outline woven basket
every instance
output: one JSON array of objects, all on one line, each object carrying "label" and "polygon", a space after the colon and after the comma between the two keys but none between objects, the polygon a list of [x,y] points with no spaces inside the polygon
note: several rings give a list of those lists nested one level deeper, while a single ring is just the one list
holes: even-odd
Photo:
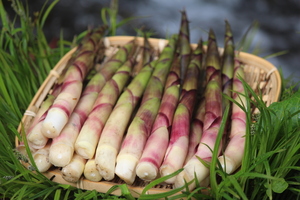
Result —
[{"label": "woven basket", "polygon": [[[261,58],[251,54],[240,52],[238,58],[244,65],[245,77],[245,81],[251,86],[253,90],[259,92],[267,106],[274,102],[278,101],[281,89],[281,77],[276,67],[275,67],[269,62]],[[35,114],[56,81],[65,67],[68,61],[77,48],[74,48],[63,57],[51,71],[46,79],[32,100],[25,113],[19,126],[18,131],[27,130],[30,126]],[[43,174],[48,178],[55,182],[63,184],[68,184],[86,190],[96,190],[103,193],[107,192],[111,187],[117,184],[123,184],[124,182],[117,177],[111,181],[107,181],[93,182],[88,180],[83,177],[76,183],[71,183],[64,180],[58,168],[52,168]],[[129,36],[115,36],[105,38],[105,44],[107,48],[106,53],[107,56],[111,55],[118,47],[125,44],[134,38]],[[143,180],[136,180],[133,185],[128,185],[129,190],[131,191],[132,195],[137,197],[142,191],[146,184]],[[157,51],[161,51],[167,43],[167,40],[150,38],[149,42]],[[147,194],[152,194],[166,192],[173,188],[169,185],[158,185],[148,191]],[[143,38],[137,38],[137,43],[142,46],[143,44]],[[111,194],[121,195],[121,190],[117,189]],[[16,146],[20,145],[19,142],[16,138]],[[197,44],[191,44],[194,49]],[[220,48],[221,53],[223,49]]]}]

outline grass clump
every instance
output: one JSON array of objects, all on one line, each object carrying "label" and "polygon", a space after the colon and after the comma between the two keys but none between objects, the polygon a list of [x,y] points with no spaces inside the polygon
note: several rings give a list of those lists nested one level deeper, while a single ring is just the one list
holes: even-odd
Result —
[{"label": "grass clump", "polygon": [[[4,1],[0,0],[0,13],[2,28],[0,35],[0,153],[0,199],[135,199],[125,184],[114,186],[105,194],[94,191],[83,190],[67,185],[54,183],[36,171],[34,167],[28,169],[23,166],[20,161],[29,162],[15,151],[15,137],[22,138],[17,129],[22,116],[34,95],[53,67],[65,53],[69,51],[86,32],[80,34],[72,41],[64,41],[62,32],[56,47],[51,48],[43,32],[43,27],[49,14],[58,1],[56,0],[31,17],[27,6],[16,0],[10,1],[16,14],[15,18],[10,19],[3,5]],[[187,185],[184,192],[177,194],[182,188],[155,195],[147,195],[147,190],[170,177],[164,177],[150,183],[140,195],[140,199],[156,199],[160,198],[177,199],[183,198],[210,199],[300,199],[300,161],[300,132],[299,128],[300,108],[300,93],[297,88],[297,84],[290,84],[284,81],[283,89],[280,101],[267,107],[246,83],[244,84],[248,92],[253,98],[248,98],[248,103],[245,108],[255,105],[259,110],[259,114],[254,117],[251,113],[248,113],[245,154],[241,169],[234,174],[230,175],[219,169],[215,158],[216,165],[211,165],[210,170],[213,175],[210,189],[198,187],[193,191],[189,191]],[[112,7],[103,9],[102,12],[103,22],[111,25],[110,35],[115,35],[116,28],[126,23],[130,19],[117,23],[116,19],[117,1],[113,1]],[[111,193],[120,188],[122,195],[118,197]],[[176,175],[179,171],[169,176]],[[106,19],[109,14],[110,20]]]}]

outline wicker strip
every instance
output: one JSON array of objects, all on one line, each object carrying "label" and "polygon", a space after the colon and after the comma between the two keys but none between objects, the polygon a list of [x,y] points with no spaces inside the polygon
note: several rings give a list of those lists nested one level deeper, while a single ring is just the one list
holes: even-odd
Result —
[{"label": "wicker strip", "polygon": [[[240,52],[238,59],[244,64],[245,80],[252,88],[256,92],[261,94],[263,99],[267,106],[274,102],[278,101],[281,90],[281,77],[276,67],[275,67],[269,62],[257,56],[242,52]],[[74,48],[64,56],[50,72],[49,75],[41,86],[29,105],[20,123],[18,130],[19,131],[28,129],[34,117],[36,112],[41,105],[47,95],[51,90],[53,86],[66,66],[73,53],[75,52],[76,48]],[[51,180],[58,183],[71,185],[78,188],[89,190],[96,190],[104,193],[114,185],[125,183],[117,177],[112,181],[108,182],[108,181],[93,182],[86,179],[82,178],[76,183],[71,183],[64,181],[58,168],[51,168],[53,169],[43,174]],[[104,41],[107,48],[105,56],[110,57],[118,48],[135,38],[130,36],[117,36],[113,37],[107,37]],[[147,183],[137,178],[133,185],[128,187],[137,198],[147,184]],[[150,38],[149,41],[156,50],[160,52],[167,43],[167,40]],[[151,189],[147,192],[150,194],[165,192],[173,188],[171,185],[163,185],[163,184]],[[136,40],[139,45],[143,45],[143,37],[137,37]],[[112,193],[116,195],[121,195],[121,191],[118,189]],[[19,142],[16,138],[16,146],[19,146]],[[191,45],[195,49],[197,44],[191,44]],[[220,49],[220,53],[224,50]],[[255,113],[258,110],[254,110]]]}]

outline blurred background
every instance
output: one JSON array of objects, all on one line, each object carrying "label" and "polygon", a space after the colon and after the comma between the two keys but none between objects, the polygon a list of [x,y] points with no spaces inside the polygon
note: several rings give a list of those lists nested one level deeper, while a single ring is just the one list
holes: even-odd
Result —
[{"label": "blurred background", "polygon": [[[188,18],[190,22],[191,43],[197,43],[200,38],[207,39],[207,31],[211,28],[215,31],[218,41],[218,46],[223,47],[224,32],[225,26],[224,19],[228,20],[231,26],[236,44],[241,40],[249,28],[254,24],[258,29],[252,27],[253,37],[250,37],[251,45],[247,52],[254,53],[262,57],[264,57],[281,52],[286,53],[270,58],[265,58],[282,71],[285,78],[291,78],[298,83],[300,76],[300,0],[200,0],[119,0],[118,20],[120,21],[129,17],[137,17],[117,30],[117,35],[137,35],[136,29],[148,30],[154,33],[151,37],[164,38],[173,33],[178,33],[179,29],[181,15],[180,11],[184,9],[187,11]],[[110,0],[60,0],[55,6],[49,16],[44,30],[49,41],[59,37],[60,30],[63,30],[64,38],[68,40],[72,40],[74,36],[79,34],[88,28],[101,25],[101,9],[104,7],[110,7]],[[32,12],[39,11],[46,1],[42,0],[28,0],[29,8]],[[10,1],[4,0],[4,6],[10,7]],[[48,1],[48,5],[53,1]]]}]

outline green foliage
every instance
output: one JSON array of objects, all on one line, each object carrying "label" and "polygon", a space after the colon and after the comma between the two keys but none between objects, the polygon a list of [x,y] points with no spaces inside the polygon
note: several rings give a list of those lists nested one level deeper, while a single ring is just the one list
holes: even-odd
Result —
[{"label": "green foliage", "polygon": [[[1,0],[0,1],[0,13],[2,28],[0,35],[0,156],[0,199],[7,199],[129,199],[135,199],[125,184],[112,187],[106,194],[95,191],[86,191],[67,185],[54,183],[35,170],[34,166],[24,167],[20,161],[28,163],[27,159],[15,151],[15,137],[21,138],[22,136],[17,130],[20,121],[26,109],[38,88],[45,79],[49,72],[62,56],[84,36],[86,32],[81,33],[72,41],[64,41],[62,32],[56,48],[50,48],[43,32],[43,27],[49,14],[59,0],[54,0],[50,5],[42,7],[40,12],[31,17],[27,7],[18,0],[12,0],[12,7],[18,15],[13,19],[9,18]],[[254,116],[247,112],[247,128],[245,154],[241,169],[230,176],[220,169],[216,154],[214,154],[210,167],[211,175],[211,188],[198,187],[192,191],[188,190],[187,183],[185,187],[185,192],[180,193],[181,188],[158,194],[147,195],[147,190],[170,177],[163,177],[148,184],[142,192],[139,199],[155,199],[159,198],[174,199],[186,198],[205,199],[298,199],[300,192],[300,132],[299,128],[300,108],[300,92],[296,90],[298,84],[292,84],[288,81],[284,81],[280,102],[274,103],[267,108],[260,97],[255,94],[248,85],[244,83],[248,93],[252,95],[252,99],[248,98],[248,105],[239,105],[248,111],[251,105],[255,105],[261,113]],[[102,9],[102,16],[103,23],[109,24],[111,28],[110,35],[116,34],[116,29],[134,18],[132,18],[117,22],[117,1],[112,1],[112,7]],[[246,50],[249,46],[246,39],[239,44],[239,49]],[[115,189],[120,189],[122,194],[120,197],[111,194]],[[180,170],[170,175],[174,177]]]},{"label": "green foliage", "polygon": [[[300,103],[299,99],[300,95],[300,91],[297,91],[287,99],[280,102],[274,103],[267,108],[261,98],[255,94],[253,90],[244,81],[244,86],[247,92],[253,96],[253,99],[247,98],[248,102],[247,105],[238,105],[245,110],[250,110],[250,105],[255,105],[259,110],[259,114],[254,117],[247,111],[247,127],[245,153],[241,167],[236,173],[229,175],[224,172],[217,161],[217,155],[214,155],[210,164],[210,169],[211,189],[210,194],[216,199],[281,199],[284,195],[286,199],[295,199],[299,197],[299,178],[300,138],[299,122],[300,112]],[[218,134],[218,138],[222,136],[222,131]]]},{"label": "green foliage", "polygon": [[110,27],[108,35],[113,36],[117,35],[116,34],[117,29],[120,27],[136,18],[137,17],[129,17],[124,19],[119,22],[118,23],[117,17],[118,19],[118,0],[111,0],[111,3],[110,8],[105,8],[105,7],[101,9],[101,18],[104,24],[108,25]]},{"label": "green foliage", "polygon": [[[45,19],[53,7],[58,1],[54,1],[47,9],[42,9],[43,11],[32,19],[29,15],[27,7],[23,5],[18,1],[12,1],[12,7],[16,13],[16,18],[12,20],[8,17],[1,0],[0,5],[1,21],[3,25],[0,36],[0,61],[1,65],[0,72],[0,130],[1,134],[0,145],[0,182],[1,186],[0,197],[12,199],[17,198],[28,198],[36,196],[42,191],[53,187],[55,184],[48,180],[43,175],[30,171],[34,168],[26,169],[20,162],[20,155],[14,149],[14,145],[15,137],[21,138],[20,134],[16,131],[22,116],[38,88],[42,83],[51,69],[57,62],[61,56],[67,52],[68,48],[63,46],[53,49],[50,48],[42,30]],[[54,196],[49,192],[49,196]],[[19,26],[16,25],[19,21]]]},{"label": "green foliage", "polygon": [[256,21],[254,21],[249,27],[245,33],[240,40],[236,44],[236,50],[240,51],[249,52],[252,50],[251,54],[258,54],[260,52],[260,48],[258,47],[253,48],[255,49],[251,49],[252,43],[257,32],[259,28],[259,23]]}]

